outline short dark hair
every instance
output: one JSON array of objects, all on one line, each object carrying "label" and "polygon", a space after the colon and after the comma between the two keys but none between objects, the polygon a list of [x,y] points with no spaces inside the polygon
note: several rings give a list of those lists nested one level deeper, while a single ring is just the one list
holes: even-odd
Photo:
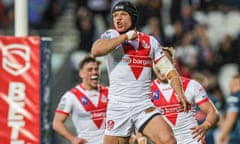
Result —
[{"label": "short dark hair", "polygon": [[85,64],[89,63],[90,62],[96,62],[98,66],[99,65],[102,63],[94,57],[90,55],[87,55],[80,61],[79,66],[79,70],[83,68]]}]

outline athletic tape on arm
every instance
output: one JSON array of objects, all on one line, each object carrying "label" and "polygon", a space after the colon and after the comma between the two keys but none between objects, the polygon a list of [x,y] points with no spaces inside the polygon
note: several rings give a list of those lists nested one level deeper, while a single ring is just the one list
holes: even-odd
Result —
[{"label": "athletic tape on arm", "polygon": [[164,57],[163,57],[156,63],[156,67],[160,70],[161,74],[163,74],[164,76],[168,76],[167,75],[170,71],[175,70],[174,66],[173,65],[168,59],[165,55]]}]

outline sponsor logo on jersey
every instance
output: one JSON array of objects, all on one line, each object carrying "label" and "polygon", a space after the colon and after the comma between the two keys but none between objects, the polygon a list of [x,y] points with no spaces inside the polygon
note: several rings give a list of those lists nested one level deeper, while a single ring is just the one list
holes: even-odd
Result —
[{"label": "sponsor logo on jersey", "polygon": [[176,105],[166,106],[162,106],[160,107],[162,111],[164,114],[165,115],[172,114],[170,113],[175,113],[184,112],[184,111],[183,107],[179,104],[174,104]]},{"label": "sponsor logo on jersey", "polygon": [[91,113],[91,119],[93,120],[97,120],[104,119],[106,115],[105,109],[104,109],[100,111],[99,110],[93,111]]},{"label": "sponsor logo on jersey", "polygon": [[159,90],[155,90],[154,92],[153,90],[153,100],[158,100],[160,98],[159,94]]},{"label": "sponsor logo on jersey", "polygon": [[163,88],[160,90],[164,91],[168,91],[173,89],[170,87],[166,87],[168,88]]},{"label": "sponsor logo on jersey", "polygon": [[83,105],[87,105],[88,103],[88,98],[85,96],[83,96],[82,99],[82,103]]},{"label": "sponsor logo on jersey", "polygon": [[59,110],[64,110],[65,106],[65,104],[60,104],[58,107]]},{"label": "sponsor logo on jersey", "polygon": [[139,67],[151,67],[152,65],[152,61],[150,57],[146,57],[138,56],[129,55],[130,60],[131,58],[129,65]]},{"label": "sponsor logo on jersey", "polygon": [[108,120],[106,123],[106,129],[110,130],[114,127],[115,123],[113,120]]},{"label": "sponsor logo on jersey", "polygon": [[130,66],[141,67],[151,67],[152,65],[152,61],[150,57],[146,56],[138,56],[130,55],[128,56],[116,58],[115,59],[116,62],[119,63],[126,64]]}]

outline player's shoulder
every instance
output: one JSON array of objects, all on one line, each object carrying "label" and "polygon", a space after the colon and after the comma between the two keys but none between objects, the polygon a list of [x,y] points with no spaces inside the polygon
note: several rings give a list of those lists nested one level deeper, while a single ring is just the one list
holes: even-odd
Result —
[{"label": "player's shoulder", "polygon": [[194,87],[197,88],[203,87],[201,83],[194,79],[185,77],[181,77],[181,78],[183,85],[189,85],[187,86],[192,88]]},{"label": "player's shoulder", "polygon": [[74,97],[74,95],[71,91],[70,89],[69,91],[67,91],[62,95],[61,99],[62,101],[69,100],[73,99]]},{"label": "player's shoulder", "polygon": [[81,91],[85,91],[85,89],[80,85],[82,84],[77,84],[76,86],[71,88],[67,93],[69,96],[75,96],[81,94]]},{"label": "player's shoulder", "polygon": [[114,32],[119,33],[116,29],[111,28],[109,29],[108,29],[104,32]]},{"label": "player's shoulder", "polygon": [[200,87],[201,85],[199,82],[193,79],[186,77],[181,77],[183,76],[180,77],[183,85],[186,86],[193,88],[194,87]]},{"label": "player's shoulder", "polygon": [[104,33],[104,34],[109,35],[120,35],[120,33],[115,29],[107,29]]}]

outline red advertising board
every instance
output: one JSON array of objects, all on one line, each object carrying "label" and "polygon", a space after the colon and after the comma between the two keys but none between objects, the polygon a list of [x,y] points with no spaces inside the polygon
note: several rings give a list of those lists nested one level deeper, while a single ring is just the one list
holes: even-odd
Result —
[{"label": "red advertising board", "polygon": [[35,36],[25,37],[1,36],[0,39],[0,101],[0,144],[40,144],[40,37]]}]

